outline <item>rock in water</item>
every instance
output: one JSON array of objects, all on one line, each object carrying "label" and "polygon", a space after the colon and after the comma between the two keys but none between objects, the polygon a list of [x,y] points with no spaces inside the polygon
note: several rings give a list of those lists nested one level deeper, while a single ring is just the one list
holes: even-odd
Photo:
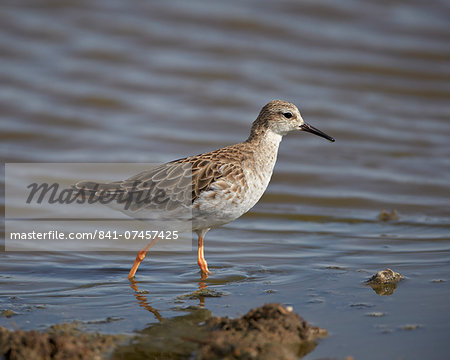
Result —
[{"label": "rock in water", "polygon": [[371,286],[377,294],[382,295],[391,295],[395,290],[399,281],[403,279],[402,275],[388,268],[386,270],[380,271],[376,274],[366,281],[366,284]]}]

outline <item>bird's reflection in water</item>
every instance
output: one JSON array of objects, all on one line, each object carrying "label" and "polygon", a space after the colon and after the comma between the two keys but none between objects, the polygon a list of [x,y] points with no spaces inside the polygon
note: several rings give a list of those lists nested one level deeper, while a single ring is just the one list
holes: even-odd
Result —
[{"label": "bird's reflection in water", "polygon": [[[158,321],[161,322],[163,318],[162,317],[158,310],[151,306],[147,297],[148,292],[145,290],[139,290],[138,283],[139,285],[139,281],[137,281],[133,278],[129,279],[131,288],[134,292],[134,294],[140,306],[144,308],[153,314]],[[200,295],[208,286],[205,281],[208,279],[208,275],[202,273],[200,281],[198,284],[198,291],[195,292],[199,295],[195,297],[197,297],[199,301],[199,307],[202,308],[205,306],[205,296]]]},{"label": "bird's reflection in water", "polygon": [[140,291],[138,287],[138,282],[133,278],[129,279],[131,288],[134,292],[134,294],[140,306],[144,308],[150,312],[154,314],[155,318],[160,322],[161,322],[163,318],[162,317],[158,310],[154,308],[150,305],[146,295],[149,293],[146,291]]},{"label": "bird's reflection in water", "polygon": [[[205,282],[207,280],[208,276],[208,274],[204,273],[203,272],[201,276],[201,280],[199,283],[199,293],[201,293],[201,291],[207,288],[207,286]],[[205,303],[205,297],[203,296],[199,296],[199,305],[201,308],[204,307]]]}]

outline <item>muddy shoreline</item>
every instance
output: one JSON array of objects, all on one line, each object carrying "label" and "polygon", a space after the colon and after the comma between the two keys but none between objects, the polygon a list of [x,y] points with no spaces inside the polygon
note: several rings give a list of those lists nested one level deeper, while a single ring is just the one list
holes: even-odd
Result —
[{"label": "muddy shoreline", "polygon": [[187,314],[166,320],[142,330],[135,336],[117,335],[83,332],[78,322],[51,326],[46,332],[17,330],[13,331],[0,327],[0,357],[9,360],[68,359],[183,359],[191,358],[204,359],[298,359],[313,350],[317,344],[317,339],[327,336],[327,331],[310,325],[289,307],[285,307],[280,304],[267,304],[251,310],[241,318],[214,317],[210,311],[199,307],[186,308]]}]

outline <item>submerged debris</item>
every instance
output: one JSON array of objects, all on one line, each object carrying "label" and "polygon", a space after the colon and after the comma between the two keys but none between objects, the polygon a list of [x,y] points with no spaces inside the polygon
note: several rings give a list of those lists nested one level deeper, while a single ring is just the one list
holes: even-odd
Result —
[{"label": "submerged debris", "polygon": [[409,331],[418,329],[422,326],[419,324],[406,324],[401,327],[402,330]]},{"label": "submerged debris", "polygon": [[371,286],[378,295],[390,295],[394,292],[397,287],[398,282],[403,279],[402,275],[388,268],[386,270],[380,271],[365,282],[367,285]]},{"label": "submerged debris", "polygon": [[228,295],[228,293],[214,290],[215,289],[207,288],[202,288],[204,289],[197,290],[191,293],[178,296],[177,299],[178,300],[195,299],[199,299],[209,297],[220,297]]},{"label": "submerged debris", "polygon": [[382,317],[386,315],[386,313],[384,312],[369,312],[371,313],[366,313],[366,316],[373,317]]},{"label": "submerged debris", "polygon": [[13,316],[18,315],[17,313],[12,310],[8,310],[10,309],[6,310],[3,310],[0,314],[0,316],[4,317],[9,318]]},{"label": "submerged debris", "polygon": [[395,210],[393,210],[389,212],[385,210],[383,210],[379,213],[378,218],[381,221],[385,221],[398,220],[398,212]]},{"label": "submerged debris", "polygon": [[366,303],[354,303],[349,305],[351,306],[349,307],[361,309],[374,307],[375,306],[374,304]]}]

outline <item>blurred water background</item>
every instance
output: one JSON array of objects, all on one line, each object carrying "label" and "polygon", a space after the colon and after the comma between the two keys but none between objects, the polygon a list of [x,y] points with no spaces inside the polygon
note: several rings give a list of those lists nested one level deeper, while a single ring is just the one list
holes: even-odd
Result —
[{"label": "blurred water background", "polygon": [[[60,252],[0,252],[0,310],[10,309],[19,315],[0,318],[0,325],[11,328],[43,329],[54,323],[78,320],[89,330],[132,333],[162,319],[181,315],[184,307],[200,304],[219,316],[237,316],[265,302],[280,302],[291,306],[311,323],[328,329],[329,334],[306,359],[353,356],[357,359],[442,359],[450,354],[450,200],[450,23],[449,1],[336,1],[326,0],[261,2],[175,1],[168,2],[103,0],[49,1],[2,1],[0,5],[0,149],[2,162],[164,162],[244,140],[262,105],[277,97],[297,104],[306,121],[338,139],[334,145],[307,133],[292,134],[283,139],[273,180],[261,201],[246,216],[207,235],[206,257],[214,274],[202,285],[194,252],[156,252],[144,261],[133,284],[125,279],[137,249],[130,245],[130,253]],[[391,295],[381,296],[362,283],[374,273],[389,266],[406,277]],[[205,285],[224,296],[195,300],[176,299]],[[382,221],[377,217],[382,210],[398,212],[398,220]]]}]

